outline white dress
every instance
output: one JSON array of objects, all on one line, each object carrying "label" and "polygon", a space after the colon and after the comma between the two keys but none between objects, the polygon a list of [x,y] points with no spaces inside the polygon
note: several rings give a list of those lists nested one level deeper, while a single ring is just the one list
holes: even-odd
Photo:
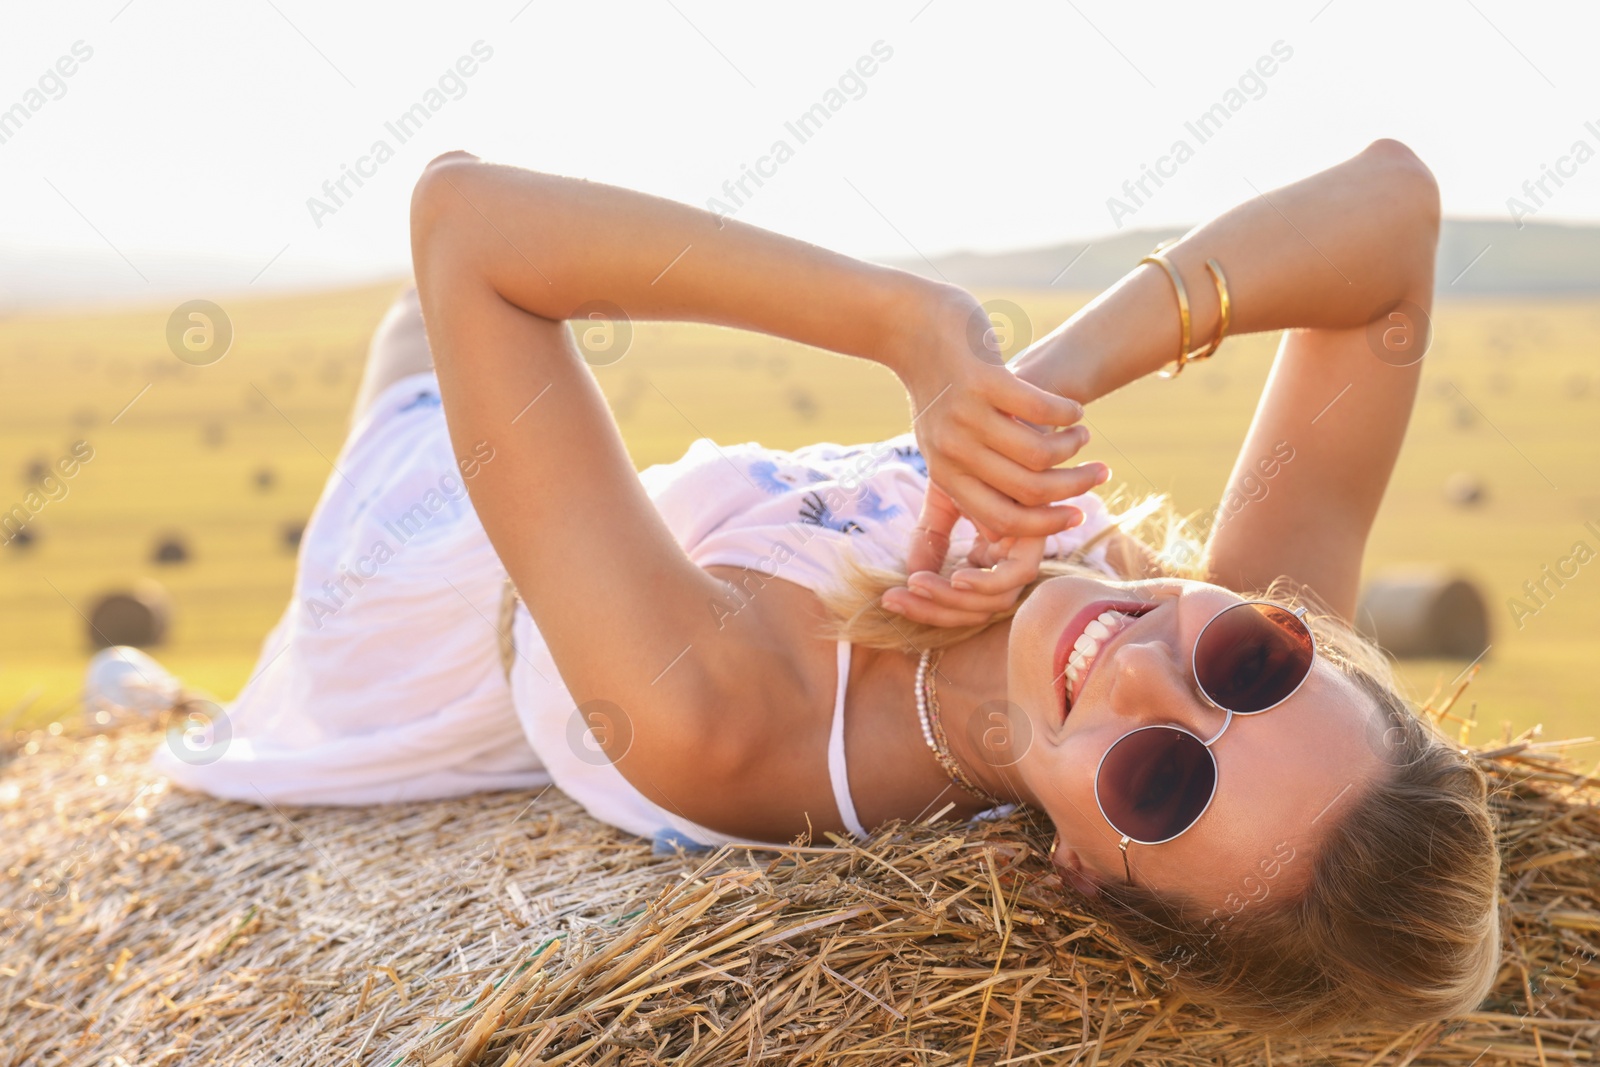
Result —
[{"label": "white dress", "polygon": [[[556,785],[601,820],[641,836],[704,846],[744,840],[701,826],[651,802],[613,766],[588,731],[524,605],[515,604],[509,679],[501,661],[500,615],[506,574],[469,500],[451,445],[433,372],[408,376],[385,388],[353,428],[302,537],[292,600],[266,639],[252,677],[208,730],[170,733],[151,758],[174,783],[222,797],[272,804],[367,804]],[[908,433],[884,441],[850,446],[822,442],[791,451],[697,439],[679,461],[648,467],[638,476],[674,535],[695,564],[748,566],[814,590],[832,584],[843,551],[889,566],[899,559],[917,519],[928,476],[914,437]],[[829,770],[841,815],[853,833],[863,834],[850,797],[843,748],[843,688],[839,684],[830,737]],[[1046,555],[1064,556],[1111,522],[1102,500],[1091,492],[1069,500],[1085,512],[1085,522],[1047,541]],[[976,532],[963,518],[952,533],[952,552],[966,553]],[[850,646],[839,643],[840,680],[848,674]],[[1098,545],[1088,561],[1106,566]]]}]

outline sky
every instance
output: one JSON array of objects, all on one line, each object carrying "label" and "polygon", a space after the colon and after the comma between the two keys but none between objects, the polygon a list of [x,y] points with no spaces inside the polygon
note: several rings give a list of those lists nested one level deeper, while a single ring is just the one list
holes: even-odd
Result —
[{"label": "sky", "polygon": [[[1575,150],[1579,141],[1600,152],[1599,5],[1589,2],[1290,0],[1220,4],[910,0],[783,5],[681,0],[598,2],[313,3],[309,0],[109,0],[103,3],[9,4],[0,64],[0,284],[55,278],[93,295],[158,293],[201,277],[216,292],[304,286],[408,271],[407,201],[418,171],[435,153],[463,147],[489,159],[646,190],[861,257],[884,259],[1029,247],[1143,227],[1192,223],[1351,155],[1379,136],[1404,140],[1437,174],[1447,215],[1510,219],[1514,196],[1540,221],[1600,221],[1600,159]],[[1159,164],[1168,175],[1134,200],[1123,187]],[[1534,202],[1523,189],[1549,168],[1567,173]],[[1227,115],[1196,135],[1189,125],[1218,104]],[[796,120],[819,104],[827,117],[802,130]],[[1171,150],[1182,139],[1193,150],[1178,163]]]}]

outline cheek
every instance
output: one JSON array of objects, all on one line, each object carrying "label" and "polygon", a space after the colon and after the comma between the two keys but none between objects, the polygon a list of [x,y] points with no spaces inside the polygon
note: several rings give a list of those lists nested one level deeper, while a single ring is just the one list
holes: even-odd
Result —
[{"label": "cheek", "polygon": [[1105,824],[1099,813],[1094,790],[1094,771],[1101,751],[1093,739],[1069,734],[1059,745],[1043,749],[1031,769],[1036,793],[1045,805],[1065,841],[1081,850],[1104,836]]}]

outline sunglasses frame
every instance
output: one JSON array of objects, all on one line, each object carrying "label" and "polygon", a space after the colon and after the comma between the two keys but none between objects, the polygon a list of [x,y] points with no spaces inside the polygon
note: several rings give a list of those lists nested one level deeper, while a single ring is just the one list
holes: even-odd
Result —
[{"label": "sunglasses frame", "polygon": [[[1185,833],[1200,821],[1214,799],[1220,782],[1220,767],[1211,748],[1227,730],[1235,716],[1248,716],[1261,714],[1279,706],[1295,694],[1310,676],[1315,664],[1317,644],[1315,635],[1304,619],[1308,609],[1303,606],[1293,609],[1269,600],[1243,600],[1219,609],[1201,628],[1195,639],[1190,659],[1194,688],[1205,703],[1226,713],[1223,725],[1209,740],[1201,738],[1191,730],[1175,724],[1154,724],[1133,728],[1117,738],[1102,755],[1096,766],[1094,785],[1095,800],[1102,816],[1119,836],[1118,848],[1122,854],[1127,882],[1132,883],[1127,851],[1129,843],[1152,844],[1166,843]],[[1105,811],[1100,792],[1100,776],[1106,759],[1115,748],[1131,735],[1152,730],[1169,730],[1192,737],[1201,744],[1213,764],[1213,784],[1205,804],[1190,822],[1174,834],[1155,840],[1143,840],[1124,833],[1112,821]],[[1244,712],[1225,707],[1211,698],[1200,681],[1198,673],[1198,648],[1210,626],[1229,611],[1250,606],[1271,607],[1292,616],[1303,630],[1310,645],[1311,654],[1305,672],[1292,689],[1276,702],[1254,711]]]}]

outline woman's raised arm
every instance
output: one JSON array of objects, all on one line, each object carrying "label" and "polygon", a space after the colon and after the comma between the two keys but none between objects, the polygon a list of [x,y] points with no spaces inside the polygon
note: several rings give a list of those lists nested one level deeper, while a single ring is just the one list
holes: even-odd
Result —
[{"label": "woman's raised arm", "polygon": [[[486,532],[521,594],[577,703],[604,700],[622,710],[629,730],[604,742],[617,767],[652,800],[708,825],[726,814],[715,785],[742,766],[753,731],[740,730],[740,720],[765,714],[747,695],[732,701],[727,680],[764,677],[774,705],[801,685],[792,654],[759,630],[761,613],[717,610],[736,596],[688,559],[646,495],[598,388],[564,321],[602,303],[635,319],[677,319],[759,330],[842,353],[891,362],[923,345],[966,346],[968,323],[939,332],[953,309],[978,306],[966,293],[641,193],[479,161],[463,152],[431,162],[416,186],[412,206],[412,259],[454,449],[465,458],[486,442],[496,455],[467,484]],[[1022,414],[1038,422],[1071,422],[1078,405],[1019,382],[1006,369],[969,356],[970,371],[1033,403]],[[1054,443],[1062,459],[1078,446],[1077,433],[1040,434],[1007,419],[1011,428]],[[1052,486],[1070,471],[1027,472]]]},{"label": "woman's raised arm", "polygon": [[[994,348],[988,317],[974,297],[961,288],[864,262],[696,208],[623,188],[482,162],[464,152],[434,160],[417,186],[412,227],[428,242],[443,234],[496,294],[519,310],[558,322],[603,305],[637,320],[698,321],[759,331],[887,365],[905,383],[915,416],[937,405],[937,417],[916,427],[932,472],[976,522],[1000,533],[1054,534],[1078,519],[1076,513],[1047,506],[1094,485],[1092,471],[1056,468],[1083,446],[1080,405],[1009,374]],[[1041,433],[1010,416],[1045,427],[1068,427]]]},{"label": "woman's raised arm", "polygon": [[[1363,548],[1404,438],[1427,338],[1439,217],[1438,189],[1430,172],[1407,147],[1382,139],[1355,156],[1317,174],[1248,200],[1193,231],[1165,253],[1187,281],[1196,347],[1215,334],[1219,303],[1204,264],[1215,257],[1224,268],[1233,302],[1233,333],[1288,329],[1232,474],[1205,556],[1212,581],[1237,589],[1260,589],[1282,574],[1306,586],[1345,618],[1353,617]],[[1088,402],[1171,362],[1178,344],[1178,316],[1172,285],[1160,268],[1150,264],[1132,272],[1015,361],[1018,376]],[[1204,362],[1188,373],[1206,374]]]}]

